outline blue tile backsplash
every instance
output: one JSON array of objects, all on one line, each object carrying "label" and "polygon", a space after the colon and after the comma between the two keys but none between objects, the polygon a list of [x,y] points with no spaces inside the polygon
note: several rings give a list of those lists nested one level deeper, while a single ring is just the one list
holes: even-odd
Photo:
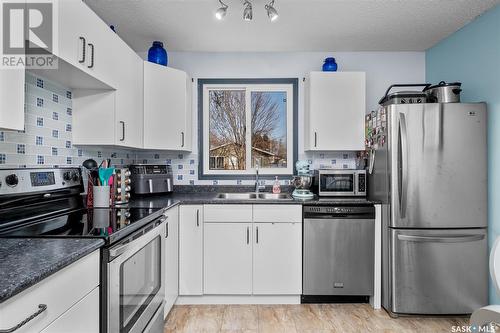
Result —
[{"label": "blue tile backsplash", "polygon": [[[26,114],[25,131],[0,131],[0,168],[15,167],[66,166],[80,166],[83,161],[89,158],[95,159],[99,162],[105,158],[111,158],[113,165],[125,165],[137,162],[142,163],[160,163],[171,164],[174,175],[174,184],[179,185],[252,185],[254,180],[198,180],[198,154],[158,151],[136,151],[94,147],[90,148],[82,147],[73,147],[72,142],[72,119],[73,111],[71,91],[49,80],[26,73],[26,101],[25,110]],[[308,160],[312,169],[327,168],[357,168],[356,152],[303,153],[298,158]],[[289,178],[282,178],[282,185],[289,185]],[[273,180],[265,180],[265,185],[271,185]]]},{"label": "blue tile backsplash", "polygon": [[19,167],[61,166],[79,166],[85,160],[89,158],[99,159],[104,158],[112,158],[112,164],[129,164],[134,162],[135,154],[129,155],[129,151],[106,148],[77,148],[72,146],[72,92],[58,84],[40,77],[27,73],[26,78],[25,131],[0,131],[0,168]]}]

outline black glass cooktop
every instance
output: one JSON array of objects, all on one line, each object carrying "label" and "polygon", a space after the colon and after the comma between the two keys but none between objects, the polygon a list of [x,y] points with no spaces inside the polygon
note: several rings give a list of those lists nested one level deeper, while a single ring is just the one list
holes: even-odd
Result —
[{"label": "black glass cooktop", "polygon": [[64,214],[48,218],[10,226],[7,228],[0,229],[0,237],[75,237],[79,238],[86,237],[99,237],[104,239],[108,243],[112,243],[122,238],[143,226],[160,217],[162,212],[160,208],[95,208],[91,209],[80,209]]}]

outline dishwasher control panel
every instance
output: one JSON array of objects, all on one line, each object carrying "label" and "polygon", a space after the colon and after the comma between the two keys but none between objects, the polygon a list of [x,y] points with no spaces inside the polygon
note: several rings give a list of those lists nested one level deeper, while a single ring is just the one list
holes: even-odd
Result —
[{"label": "dishwasher control panel", "polygon": [[375,211],[373,206],[304,206],[304,213],[306,216],[311,215],[325,215],[329,216],[334,215],[374,215]]}]

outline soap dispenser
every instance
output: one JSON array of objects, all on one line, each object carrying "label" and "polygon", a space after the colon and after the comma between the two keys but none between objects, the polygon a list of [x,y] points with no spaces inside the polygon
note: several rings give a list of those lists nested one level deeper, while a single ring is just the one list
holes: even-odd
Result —
[{"label": "soap dispenser", "polygon": [[273,189],[272,190],[274,194],[277,194],[281,193],[281,188],[280,183],[277,175],[275,178],[275,180],[273,185]]}]

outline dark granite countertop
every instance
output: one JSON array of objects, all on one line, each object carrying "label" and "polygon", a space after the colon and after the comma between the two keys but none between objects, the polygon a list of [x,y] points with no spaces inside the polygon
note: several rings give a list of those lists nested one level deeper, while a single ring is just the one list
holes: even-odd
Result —
[{"label": "dark granite countertop", "polygon": [[0,238],[0,303],[28,288],[54,273],[67,266],[104,245],[104,241],[100,239],[84,239],[68,238],[64,239],[52,238]]},{"label": "dark granite countertop", "polygon": [[153,208],[169,208],[179,204],[290,204],[313,205],[352,204],[371,205],[376,204],[379,202],[367,200],[366,198],[352,198],[320,197],[316,196],[310,200],[290,199],[292,200],[271,200],[267,199],[243,200],[216,199],[217,193],[228,192],[232,192],[222,188],[218,191],[198,192],[175,192],[168,194],[161,194],[146,196],[133,196],[128,207]]}]

